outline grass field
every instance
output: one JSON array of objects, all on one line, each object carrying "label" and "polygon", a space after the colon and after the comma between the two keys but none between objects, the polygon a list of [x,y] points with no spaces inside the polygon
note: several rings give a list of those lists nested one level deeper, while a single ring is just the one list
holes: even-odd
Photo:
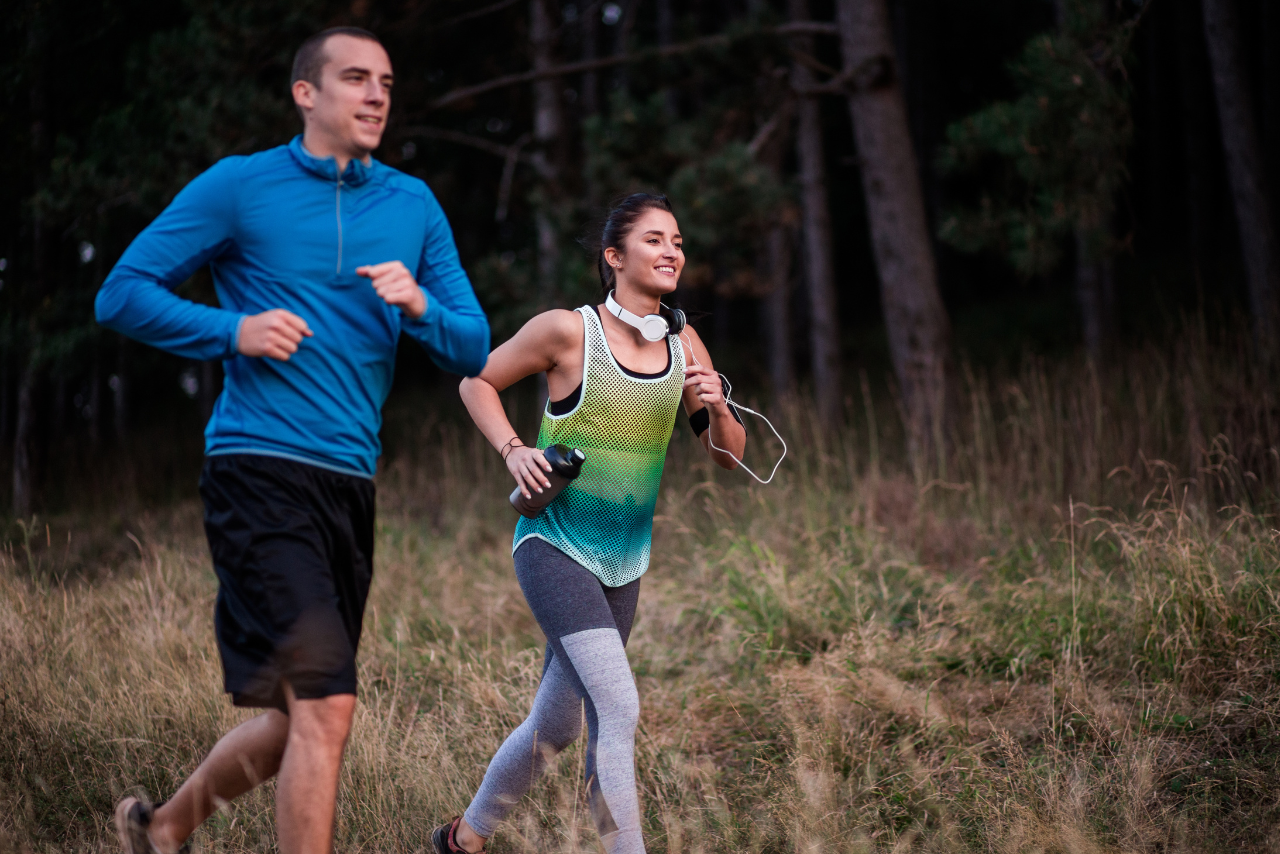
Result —
[{"label": "grass field", "polygon": [[[965,378],[945,459],[907,461],[894,404],[853,395],[842,432],[820,432],[796,406],[781,420],[794,452],[769,488],[712,468],[684,432],[673,441],[630,657],[640,687],[639,782],[651,852],[1266,852],[1280,850],[1280,545],[1275,528],[1280,439],[1276,390],[1243,354],[1191,331],[1173,351],[1131,351],[1101,375],[1081,364],[1029,365],[1017,376]],[[223,732],[243,717],[223,698],[211,624],[214,582],[194,500],[158,511],[62,516],[15,526],[0,567],[0,849],[32,852],[113,850],[107,822],[114,799],[133,788],[165,797]],[[539,675],[542,641],[512,575],[505,470],[469,430],[434,424],[381,474],[377,571],[360,659],[362,691],[339,799],[338,851],[425,852],[432,825],[464,808],[492,752],[529,706]],[[575,745],[498,833],[492,851],[598,851],[577,780],[583,755]],[[223,809],[195,838],[196,851],[266,851],[273,841],[271,785]]]}]

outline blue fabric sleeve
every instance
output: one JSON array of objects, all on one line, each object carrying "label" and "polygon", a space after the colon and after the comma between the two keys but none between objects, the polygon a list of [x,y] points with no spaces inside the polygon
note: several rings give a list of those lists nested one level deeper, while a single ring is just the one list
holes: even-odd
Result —
[{"label": "blue fabric sleeve", "polygon": [[239,327],[246,315],[193,302],[173,294],[173,289],[229,246],[234,238],[237,179],[234,160],[223,160],[190,182],[149,226],[136,237],[103,283],[94,303],[98,323],[135,339],[183,357],[200,360],[228,359],[236,355]]},{"label": "blue fabric sleeve", "polygon": [[426,233],[416,278],[425,291],[427,308],[420,318],[412,320],[402,315],[402,330],[420,343],[442,369],[467,376],[477,376],[487,362],[490,340],[489,324],[460,261],[450,225],[436,198],[428,191],[426,198],[427,210]]}]

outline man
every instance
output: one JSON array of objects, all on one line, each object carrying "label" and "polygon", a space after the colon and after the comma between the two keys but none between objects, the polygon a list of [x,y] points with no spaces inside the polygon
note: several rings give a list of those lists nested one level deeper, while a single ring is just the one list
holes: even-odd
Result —
[{"label": "man", "polygon": [[[190,183],[125,252],[97,296],[96,313],[101,324],[189,359],[224,359],[227,381],[206,430],[206,460],[200,483],[206,530],[219,583],[215,623],[227,690],[236,705],[268,710],[228,732],[170,800],[156,806],[128,797],[116,807],[116,825],[126,854],[171,854],[216,808],[278,773],[277,814],[279,849],[287,854],[331,851],[338,773],[355,706],[355,656],[372,569],[375,468],[382,407],[392,379],[396,343],[402,331],[419,341],[441,367],[473,377],[483,368],[489,348],[489,326],[462,269],[447,221],[426,184],[372,160],[388,119],[392,66],[376,36],[354,28],[336,28],[307,39],[295,56],[291,94],[304,120],[304,133],[289,144],[251,156],[226,158]],[[171,290],[208,262],[222,307],[200,306],[174,295]]]}]

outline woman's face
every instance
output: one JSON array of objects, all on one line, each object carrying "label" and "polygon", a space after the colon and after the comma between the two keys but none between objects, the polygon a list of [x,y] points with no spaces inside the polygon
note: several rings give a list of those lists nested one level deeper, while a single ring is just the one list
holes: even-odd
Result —
[{"label": "woman's face", "polygon": [[624,241],[625,251],[620,255],[613,249],[606,250],[606,260],[615,265],[619,287],[633,287],[645,294],[658,295],[668,294],[675,290],[685,262],[681,237],[675,217],[667,211],[652,209],[644,212],[635,223]]}]

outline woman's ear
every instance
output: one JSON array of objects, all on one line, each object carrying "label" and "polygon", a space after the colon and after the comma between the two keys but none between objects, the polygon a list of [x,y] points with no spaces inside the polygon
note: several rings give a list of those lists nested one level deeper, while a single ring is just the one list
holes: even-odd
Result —
[{"label": "woman's ear", "polygon": [[604,256],[606,263],[615,269],[621,268],[623,259],[622,256],[615,247],[609,247],[604,250]]}]

